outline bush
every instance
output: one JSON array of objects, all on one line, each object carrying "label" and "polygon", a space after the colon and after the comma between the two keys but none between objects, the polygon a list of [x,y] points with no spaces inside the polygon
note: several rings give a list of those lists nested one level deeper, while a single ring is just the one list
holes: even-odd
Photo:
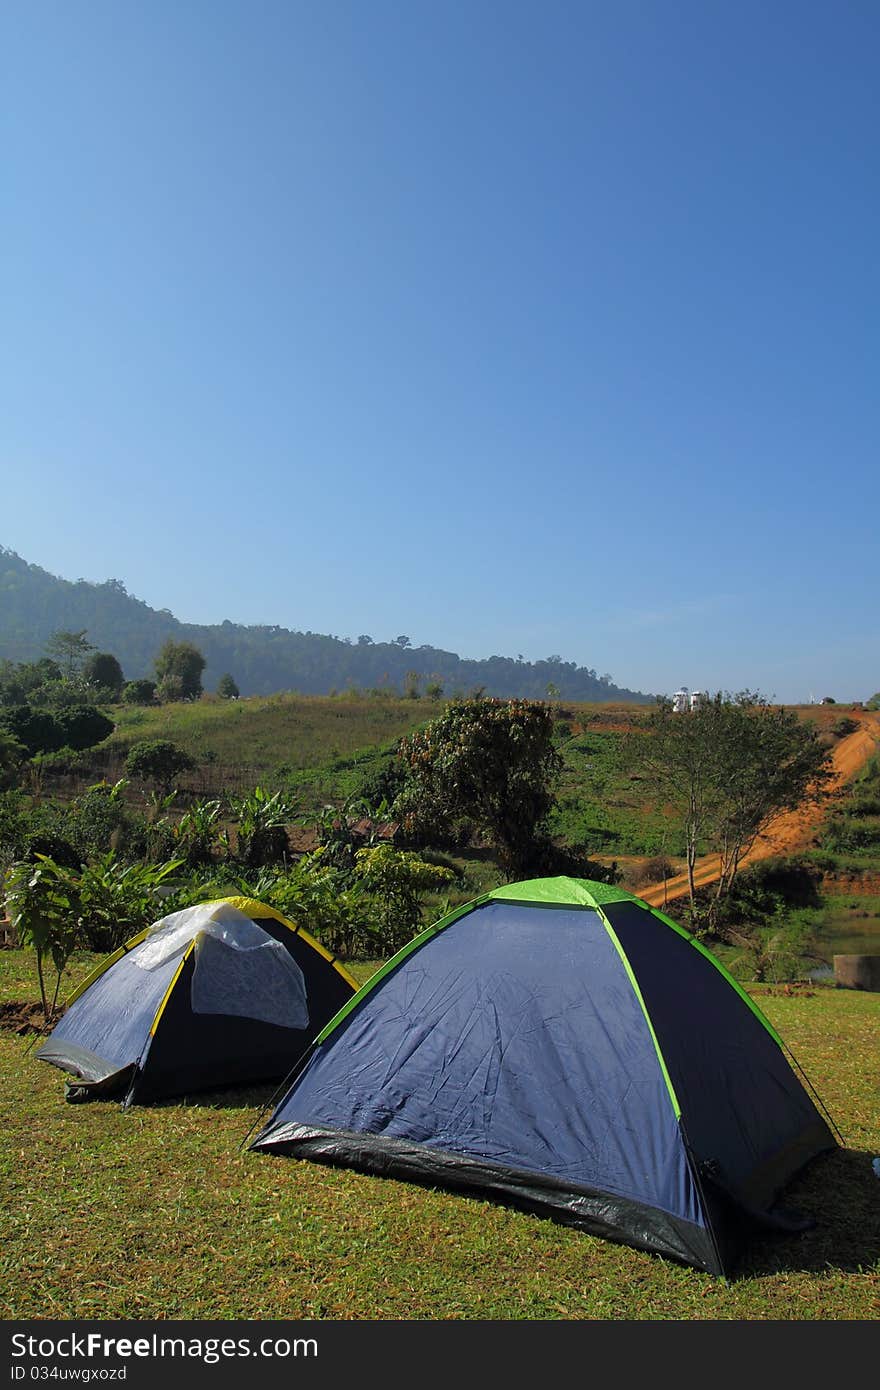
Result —
[{"label": "bush", "polygon": [[122,701],[128,704],[148,706],[156,703],[156,682],[148,679],[138,679],[127,682],[122,689]]},{"label": "bush", "polygon": [[268,902],[296,923],[301,925],[335,956],[356,957],[372,957],[379,953],[377,935],[371,928],[371,901],[361,885],[352,883],[350,876],[326,864],[321,850],[303,859],[276,879],[263,895]]},{"label": "bush", "polygon": [[639,869],[633,879],[635,886],[645,886],[662,882],[675,877],[679,871],[671,859],[665,855],[656,855],[646,861]]},{"label": "bush", "polygon": [[258,785],[251,793],[230,798],[231,814],[237,825],[237,857],[242,864],[249,868],[278,863],[289,856],[290,846],[286,827],[296,814],[296,807],[278,792],[271,794]]},{"label": "bush", "polygon": [[[78,941],[74,908],[69,888],[66,870],[61,869],[49,859],[35,865],[28,863],[14,865],[4,878],[5,907],[20,945],[33,947],[44,1019],[47,1025],[54,1019],[63,971]],[[55,971],[54,982],[47,982],[47,964],[50,959]]]},{"label": "bush", "polygon": [[160,865],[124,864],[112,851],[76,874],[69,874],[70,895],[77,911],[78,939],[87,949],[104,954],[112,952],[167,912],[164,901],[169,885],[167,881],[180,871],[183,861],[171,861]]},{"label": "bush", "polygon": [[0,727],[4,728],[26,751],[29,757],[42,752],[52,752],[60,748],[65,740],[61,736],[61,731],[54,715],[50,712],[26,704],[4,709],[0,715]]},{"label": "bush", "polygon": [[[68,839],[64,813],[45,803],[35,806],[22,791],[0,792],[0,866],[9,865],[17,860],[33,861],[38,853],[44,853],[63,862],[80,861]],[[61,850],[57,855],[53,851],[53,847]]]},{"label": "bush", "polygon": [[124,766],[128,776],[156,784],[169,790],[172,783],[181,772],[190,770],[196,766],[194,759],[171,740],[146,740],[134,744],[127,755]]},{"label": "bush", "polygon": [[857,731],[860,726],[858,721],[848,716],[844,716],[836,721],[832,728],[832,734],[837,738],[843,738]]},{"label": "bush", "polygon": [[392,955],[420,930],[424,898],[448,887],[457,877],[455,872],[442,866],[425,862],[414,854],[397,849],[386,843],[357,851],[355,876],[371,896],[370,922],[380,953]]},{"label": "bush", "polygon": [[61,821],[60,828],[75,849],[83,862],[112,850],[133,857],[142,855],[146,847],[146,826],[143,818],[128,808],[123,797],[125,782],[121,781],[113,785],[102,782],[89,787],[86,792],[72,801]]},{"label": "bush", "polygon": [[829,821],[821,838],[822,847],[838,853],[843,852],[855,852],[880,849],[880,825],[856,824],[846,816],[834,816]]}]

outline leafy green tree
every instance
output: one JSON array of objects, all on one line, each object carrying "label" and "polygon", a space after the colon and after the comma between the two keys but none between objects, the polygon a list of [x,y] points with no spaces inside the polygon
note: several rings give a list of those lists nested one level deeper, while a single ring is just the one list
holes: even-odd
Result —
[{"label": "leafy green tree", "polygon": [[118,700],[123,687],[124,679],[122,668],[117,658],[112,653],[94,652],[85,662],[82,668],[82,680],[86,686],[100,693],[105,693],[113,700]]},{"label": "leafy green tree", "polygon": [[[21,945],[34,949],[41,1003],[46,1024],[51,1023],[55,1015],[62,976],[68,961],[77,944],[77,922],[74,904],[65,871],[48,859],[36,863],[14,864],[5,877],[4,892],[6,911]],[[52,961],[55,973],[54,984],[47,982],[47,962]]]},{"label": "leafy green tree", "polygon": [[165,791],[170,791],[174,780],[183,772],[195,767],[195,760],[171,740],[146,740],[134,744],[127,755],[124,766],[127,776],[143,781],[154,783]]},{"label": "leafy green tree", "polygon": [[12,706],[44,703],[43,694],[52,688],[62,683],[62,672],[58,664],[46,656],[33,663],[16,663],[6,660],[0,662],[0,706]]},{"label": "leafy green tree", "polygon": [[72,681],[79,674],[88,655],[94,648],[86,639],[86,629],[78,631],[60,630],[53,632],[46,644],[46,649],[50,658],[57,662],[67,680]]},{"label": "leafy green tree", "polygon": [[[644,726],[644,733],[634,736],[635,759],[661,801],[676,811],[684,832],[692,921],[714,928],[720,900],[729,891],[742,860],[774,817],[807,801],[820,799],[831,774],[830,756],[813,725],[800,719],[794,711],[772,706],[758,694],[746,690],[734,696],[720,694],[691,711],[676,713],[668,700],[660,701]],[[719,875],[707,912],[699,905],[695,882],[695,866],[701,843],[714,850],[720,857]]]},{"label": "leafy green tree", "polygon": [[867,702],[865,708],[868,710],[873,711],[880,710],[880,692],[876,692]]},{"label": "leafy green tree", "polygon": [[26,749],[27,757],[32,757],[39,753],[53,752],[62,746],[63,740],[59,726],[53,714],[48,711],[34,708],[27,704],[4,709],[0,714],[0,726]]},{"label": "leafy green tree", "polygon": [[504,871],[512,878],[528,874],[544,839],[545,822],[554,801],[552,788],[562,764],[553,744],[553,711],[545,703],[478,698],[452,701],[439,717],[401,742],[398,754],[408,778],[393,807],[408,832],[424,835],[447,832],[458,822],[467,821],[483,829],[491,838]]},{"label": "leafy green tree", "polygon": [[230,674],[226,673],[220,677],[216,688],[216,692],[219,697],[225,699],[238,699],[240,695],[240,691],[238,685]]},{"label": "leafy green tree", "polygon": [[168,701],[197,699],[202,693],[202,675],[206,662],[204,656],[193,644],[183,641],[178,643],[169,638],[163,645],[154,663],[160,696]]}]

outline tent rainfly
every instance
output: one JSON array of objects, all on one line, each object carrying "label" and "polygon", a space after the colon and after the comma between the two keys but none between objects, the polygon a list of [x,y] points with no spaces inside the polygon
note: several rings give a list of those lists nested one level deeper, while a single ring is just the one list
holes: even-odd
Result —
[{"label": "tent rainfly", "polygon": [[125,1106],[217,1087],[284,1078],[315,1035],[355,992],[356,983],[318,942],[274,909],[251,899],[233,898],[201,904],[164,917],[107,958],[76,990],[58,1024],[35,1055],[78,1078],[67,1086],[68,1100],[120,1094]]},{"label": "tent rainfly", "polygon": [[786,1184],[811,1158],[837,1145],[831,1130],[787,1060],[781,1039],[745,992],[702,945],[658,911],[617,887],[564,877],[509,884],[461,907],[413,939],[348,1002],[301,1059],[290,1086],[250,1147],[499,1199],[571,1226],[719,1274],[729,1272],[756,1224],[798,1230],[811,1223],[774,1205]]}]

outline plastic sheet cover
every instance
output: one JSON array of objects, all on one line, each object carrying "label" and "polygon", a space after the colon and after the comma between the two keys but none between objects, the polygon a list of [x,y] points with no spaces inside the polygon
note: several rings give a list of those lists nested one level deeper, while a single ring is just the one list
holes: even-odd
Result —
[{"label": "plastic sheet cover", "polygon": [[305,1029],[309,1018],[306,984],[302,971],[284,946],[238,909],[224,903],[190,907],[162,919],[153,926],[137,952],[135,963],[147,973],[158,969],[174,958],[181,958],[194,942],[194,967],[191,986],[191,1006],[194,1013],[239,1016],[293,1029]]}]

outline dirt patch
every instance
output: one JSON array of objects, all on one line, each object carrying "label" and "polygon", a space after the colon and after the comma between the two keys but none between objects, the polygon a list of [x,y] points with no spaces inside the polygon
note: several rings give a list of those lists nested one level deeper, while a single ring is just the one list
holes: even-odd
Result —
[{"label": "dirt patch", "polygon": [[826,873],[823,879],[822,890],[823,894],[868,897],[880,897],[880,874],[866,872],[864,875],[852,876],[830,874]]},{"label": "dirt patch", "polygon": [[64,1010],[59,1010],[51,1024],[46,1025],[42,1007],[39,1003],[28,1001],[7,1001],[0,1004],[0,1030],[23,1036],[35,1033],[42,1035],[48,1034]]}]

